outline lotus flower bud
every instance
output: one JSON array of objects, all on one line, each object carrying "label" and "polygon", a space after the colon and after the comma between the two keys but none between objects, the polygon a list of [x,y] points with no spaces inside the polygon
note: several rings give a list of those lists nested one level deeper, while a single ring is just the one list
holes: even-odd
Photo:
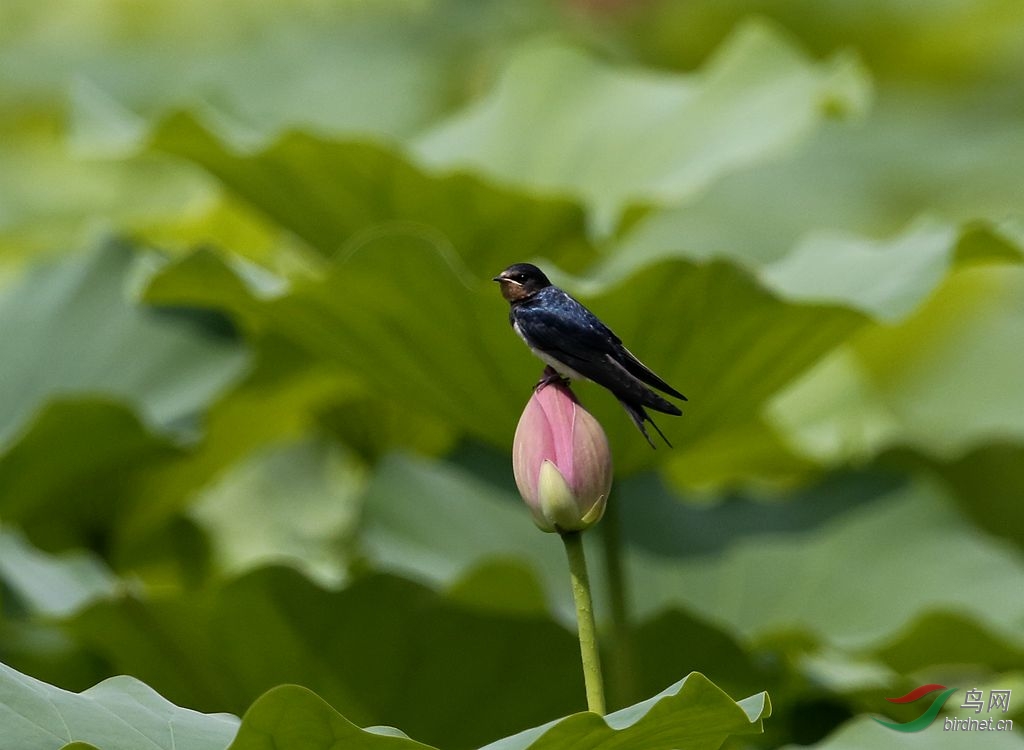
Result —
[{"label": "lotus flower bud", "polygon": [[612,482],[612,463],[607,437],[597,420],[581,406],[567,385],[556,381],[535,390],[518,423],[513,443],[513,468],[517,486],[528,506],[538,527],[545,532],[581,531],[596,523],[603,515]]}]

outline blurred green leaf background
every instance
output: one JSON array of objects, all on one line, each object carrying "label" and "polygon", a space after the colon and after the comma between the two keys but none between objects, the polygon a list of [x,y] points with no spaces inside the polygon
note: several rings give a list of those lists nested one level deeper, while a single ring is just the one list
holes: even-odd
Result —
[{"label": "blurred green leaf background", "polygon": [[[304,685],[358,726],[389,725],[438,748],[473,748],[585,708],[568,584],[558,540],[536,531],[514,494],[509,455],[516,420],[542,367],[514,335],[491,277],[512,262],[532,261],[601,316],[643,360],[689,397],[683,418],[658,420],[675,449],[650,450],[610,395],[585,383],[576,392],[607,429],[617,465],[610,528],[623,539],[629,633],[612,627],[601,534],[589,535],[614,708],[631,705],[698,671],[736,699],[768,690],[774,711],[761,734],[730,738],[728,747],[902,747],[867,715],[910,720],[916,708],[884,702],[922,684],[1024,690],[1024,6],[1015,0],[829,3],[796,0],[347,1],[5,0],[0,22],[0,663],[75,693],[118,673],[136,677],[172,703],[207,713],[241,713],[279,683]],[[224,717],[191,731],[223,746],[235,729]],[[275,699],[318,712],[313,695],[283,692]],[[145,706],[158,699],[135,682],[118,688]],[[972,747],[932,726],[933,747]]]}]

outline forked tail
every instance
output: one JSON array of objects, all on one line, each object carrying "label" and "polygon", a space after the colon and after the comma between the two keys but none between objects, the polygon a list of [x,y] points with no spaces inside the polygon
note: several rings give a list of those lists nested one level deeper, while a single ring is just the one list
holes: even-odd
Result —
[{"label": "forked tail", "polygon": [[644,422],[649,422],[668,447],[672,448],[671,444],[647,412],[642,405],[634,404],[629,403],[620,399],[620,402],[636,426],[652,448],[656,449],[655,444],[649,435],[645,427]]}]

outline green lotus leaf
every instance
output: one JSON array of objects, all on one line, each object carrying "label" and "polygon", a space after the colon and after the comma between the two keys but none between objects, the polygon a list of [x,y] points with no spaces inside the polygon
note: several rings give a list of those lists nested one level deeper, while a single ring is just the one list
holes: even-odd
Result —
[{"label": "green lotus leaf", "polygon": [[[669,601],[684,602],[716,623],[728,623],[739,633],[754,639],[797,629],[844,648],[868,649],[881,643],[901,625],[928,611],[957,610],[970,612],[972,618],[998,633],[1009,634],[1020,613],[1015,602],[993,609],[991,597],[1020,572],[1020,562],[1009,546],[988,538],[979,538],[939,487],[923,484],[881,493],[872,501],[824,524],[813,532],[796,536],[752,535],[708,560],[694,559],[673,564],[638,555],[636,575],[645,582],[637,587],[639,611],[655,610]],[[980,584],[970,572],[973,568],[1001,572]],[[903,565],[900,560],[913,560],[913,567]],[[976,568],[964,567],[969,559]]]},{"label": "green lotus leaf", "polygon": [[[414,413],[430,414],[438,421],[498,445],[508,445],[519,412],[542,367],[508,328],[506,306],[491,281],[468,273],[428,236],[399,228],[377,236],[349,258],[332,261],[319,278],[295,280],[282,295],[256,300],[221,262],[204,292],[188,260],[167,267],[151,281],[154,297],[164,302],[199,300],[233,316],[251,329],[287,339],[318,361],[359,377],[367,388]],[[663,429],[681,453],[651,453],[615,400],[585,383],[578,394],[608,430],[619,471],[627,472],[666,458],[685,466],[698,461],[703,443],[756,419],[766,400],[861,326],[865,318],[844,308],[789,304],[758,287],[754,281],[728,264],[695,265],[680,262],[656,265],[620,283],[595,287],[594,293],[579,295],[628,343],[651,366],[692,399],[682,420],[662,419]],[[210,267],[218,262],[206,254],[200,264]],[[657,299],[658,305],[635,302]]]},{"label": "green lotus leaf", "polygon": [[[664,743],[681,750],[718,748],[731,735],[760,731],[762,720],[771,714],[771,705],[766,694],[756,695],[736,703],[700,673],[694,673],[653,698],[604,717],[587,713],[577,714],[487,745],[483,750],[556,750],[563,748],[649,747],[653,742]],[[381,728],[360,730],[310,691],[294,686],[278,687],[260,697],[245,715],[237,737],[229,750],[257,750],[264,748],[316,750],[343,746],[373,750],[428,748],[390,730],[384,735]]]},{"label": "green lotus leaf", "polygon": [[5,386],[0,397],[0,445],[7,442],[47,400],[72,394],[100,394],[127,402],[137,408],[149,424],[165,428],[182,426],[236,379],[246,364],[247,356],[239,341],[209,320],[138,306],[128,295],[134,252],[123,243],[110,243],[85,256],[37,268],[0,295],[0,316],[6,321],[0,334],[0,357],[5,363]]},{"label": "green lotus leaf", "polygon": [[808,229],[806,222],[794,221],[777,211],[751,215],[746,208],[731,207],[738,215],[706,215],[719,209],[701,205],[657,212],[632,226],[593,275],[602,280],[615,279],[663,259],[678,257],[700,260],[726,258],[753,271],[767,288],[788,300],[847,305],[887,324],[905,319],[939,287],[949,273],[963,264],[1000,260],[1019,262],[1024,256],[1024,245],[1015,241],[1008,229],[989,222],[973,222],[959,226],[927,216],[917,217],[891,237],[875,239],[840,230]]},{"label": "green lotus leaf", "polygon": [[326,135],[390,138],[414,134],[476,92],[502,60],[501,48],[559,18],[544,2],[519,3],[513,11],[499,3],[439,2],[416,6],[402,0],[297,8],[287,3],[230,6],[145,0],[130,11],[103,0],[69,14],[61,4],[48,0],[39,3],[9,2],[0,7],[0,67],[7,72],[0,84],[0,195],[0,270],[17,269],[35,252],[53,254],[88,241],[98,225],[169,242],[227,242],[251,258],[257,246],[289,241],[224,198],[217,184],[178,159],[133,152],[151,122],[176,107],[201,113],[214,127],[249,142],[295,127]]},{"label": "green lotus leaf", "polygon": [[[429,748],[391,727],[377,726],[362,729],[350,722],[312,691],[293,685],[278,686],[258,697],[240,722],[235,716],[203,714],[172,705],[141,682],[128,677],[114,677],[77,695],[32,679],[0,664],[0,717],[4,718],[5,738],[21,750],[50,750],[95,747],[105,750],[223,750],[257,750],[272,747],[282,750],[326,750],[339,746],[376,750]],[[654,741],[670,743],[681,750],[714,750],[731,735],[760,732],[762,720],[771,715],[771,703],[763,692],[736,703],[700,673],[695,672],[652,698],[603,717],[587,713],[575,714],[485,746],[487,750],[556,750],[562,748],[644,747]]]},{"label": "green lotus leaf", "polygon": [[189,514],[208,532],[218,570],[227,576],[272,562],[290,562],[324,585],[337,585],[347,577],[346,556],[343,551],[345,539],[350,535],[358,507],[356,501],[362,487],[364,470],[348,455],[330,445],[310,440],[295,444],[273,446],[257,452],[219,477],[217,481],[205,489],[190,507]]},{"label": "green lotus leaf", "polygon": [[[78,147],[115,147],[134,136],[132,125],[171,106],[202,108],[224,128],[257,136],[288,127],[303,127],[323,132],[352,132],[400,135],[420,128],[459,101],[455,94],[470,85],[473,74],[489,61],[469,43],[483,37],[494,44],[496,34],[512,40],[552,15],[540,2],[524,3],[514,15],[496,3],[439,2],[416,7],[400,0],[299,8],[283,2],[229,7],[192,2],[172,4],[149,0],[127,13],[107,0],[78,13],[66,27],[54,28],[52,18],[62,10],[58,3],[17,4],[0,9],[0,22],[18,32],[6,37],[0,60],[12,73],[0,90],[9,96],[48,101],[65,97],[70,79],[74,113],[73,130]],[[119,128],[110,126],[114,115],[128,119]]]},{"label": "green lotus leaf", "polygon": [[901,674],[911,674],[935,664],[981,664],[992,670],[1024,670],[1024,644],[1010,635],[986,630],[979,622],[956,611],[929,614],[916,620],[878,652],[879,659]]},{"label": "green lotus leaf", "polygon": [[260,696],[246,712],[238,733],[228,750],[262,750],[266,748],[324,750],[341,746],[358,750],[434,750],[429,746],[412,740],[398,730],[390,727],[374,727],[362,729],[349,721],[313,692],[295,685],[284,685],[272,689]]},{"label": "green lotus leaf", "polygon": [[[638,479],[617,484],[610,501],[618,503],[632,545],[626,563],[637,618],[647,619],[672,606],[688,609],[745,643],[763,643],[793,632],[842,649],[866,651],[882,647],[903,628],[927,613],[961,611],[996,637],[1016,643],[1015,624],[1023,614],[1019,603],[998,594],[1022,575],[1021,564],[1010,544],[979,534],[960,514],[946,491],[935,482],[898,483],[872,476],[828,483],[806,491],[797,505],[688,508],[655,482]],[[530,530],[527,515],[504,487],[495,488],[459,470],[402,459],[385,466],[368,490],[362,537],[374,565],[446,588],[486,561],[522,556],[544,587],[553,613],[570,621],[558,541]],[[602,591],[601,564],[595,562],[594,585]],[[973,571],[988,571],[980,579]]]},{"label": "green lotus leaf", "polygon": [[855,238],[831,235],[809,237],[789,254],[762,269],[761,278],[776,292],[789,299],[805,299],[840,302],[861,309],[884,321],[890,322],[904,317],[916,307],[944,278],[955,248],[956,234],[951,227],[935,222],[922,221],[888,243],[877,243]]},{"label": "green lotus leaf", "polygon": [[282,228],[292,232],[325,255],[345,257],[371,245],[381,236],[398,233],[417,236],[447,252],[454,267],[464,264],[488,278],[532,248],[540,248],[575,265],[594,256],[585,241],[582,209],[568,201],[538,198],[526,193],[495,188],[466,174],[434,175],[422,170],[394,150],[370,142],[338,141],[301,131],[286,132],[264,146],[242,149],[185,112],[161,120],[149,138],[152,147],[194,161],[215,176],[219,181]]},{"label": "green lotus leaf", "polygon": [[[256,348],[251,369],[239,383],[209,407],[204,420],[204,432],[200,440],[179,453],[176,458],[141,474],[138,492],[146,501],[135,505],[119,539],[122,555],[130,557],[136,552],[143,552],[153,541],[152,536],[195,501],[199,492],[217,480],[227,469],[248,458],[253,451],[265,450],[269,446],[299,439],[315,424],[318,410],[359,397],[361,390],[350,375],[318,366],[291,343],[264,336]],[[210,286],[218,289],[214,278],[209,278]]]},{"label": "green lotus leaf", "polygon": [[199,206],[208,205],[216,198],[215,186],[189,166],[162,154],[144,154],[127,161],[85,159],[69,152],[63,134],[8,132],[0,118],[0,160],[5,166],[0,172],[0,193],[5,197],[0,212],[0,282],[17,281],[25,266],[41,257],[59,257],[94,243],[98,228],[107,229],[112,226],[123,232],[135,232],[150,226],[178,222]]},{"label": "green lotus leaf", "polygon": [[45,406],[21,436],[0,457],[0,511],[6,521],[16,523],[36,545],[48,550],[60,550],[88,546],[90,542],[115,536],[139,503],[139,490],[144,477],[182,455],[181,449],[171,441],[155,434],[141,423],[136,413],[122,404],[96,399],[59,399]]},{"label": "green lotus leaf", "polygon": [[117,587],[117,579],[96,557],[81,550],[61,556],[52,556],[35,549],[16,531],[0,528],[0,578],[22,607],[29,611],[55,617],[66,616],[76,611],[92,600],[113,594]]},{"label": "green lotus leaf", "polygon": [[[1005,106],[999,86],[985,92],[904,90],[882,97],[862,123],[829,123],[809,137],[787,158],[761,164],[723,178],[690,203],[640,215],[616,240],[602,264],[602,276],[613,278],[632,273],[633,269],[667,258],[711,259],[725,257],[753,270],[780,265],[784,282],[804,282],[802,295],[842,293],[863,310],[868,304],[886,319],[899,318],[914,307],[909,301],[931,292],[943,276],[936,271],[953,259],[959,263],[970,245],[990,258],[1006,252],[1020,260],[1022,243],[1013,228],[1020,209],[1014,198],[1024,187],[1020,168],[1024,153],[1018,133],[1023,125],[1019,110]],[[858,288],[853,282],[872,270],[877,272]],[[807,269],[787,257],[795,255],[811,263]],[[942,234],[954,231],[955,252]],[[921,280],[907,273],[910,267],[921,270]]]},{"label": "green lotus leaf", "polygon": [[950,275],[922,307],[898,325],[868,328],[791,385],[773,401],[767,413],[772,424],[797,451],[823,462],[862,460],[886,448],[905,446],[944,460],[955,459],[975,447],[993,441],[1020,441],[1024,436],[1024,408],[1015,407],[1021,396],[1017,385],[1024,376],[1024,352],[1015,344],[1024,321],[1024,267],[995,262],[968,266]]},{"label": "green lotus leaf", "polygon": [[0,663],[0,724],[3,728],[5,744],[19,750],[56,750],[72,742],[86,743],[105,750],[223,750],[236,733],[239,721],[235,716],[203,714],[173,705],[138,680],[124,676],[111,678],[81,693],[72,693],[41,682]]},{"label": "green lotus leaf", "polygon": [[[415,162],[438,174],[471,168],[495,180],[551,196],[573,196],[595,211],[606,225],[629,205],[642,202],[673,203],[693,195],[723,175],[790,149],[835,112],[862,112],[868,98],[868,79],[853,57],[842,54],[825,63],[813,63],[768,25],[748,22],[700,74],[683,76],[616,69],[580,51],[541,43],[528,44],[514,57],[499,84],[486,98],[421,135],[411,136],[409,124],[424,116],[386,111],[397,96],[379,96],[382,88],[392,94],[406,83],[390,87],[367,75],[365,57],[393,68],[397,62],[412,71],[401,75],[419,87],[412,101],[421,102],[426,89],[418,79],[432,66],[408,65],[422,50],[403,41],[404,59],[389,59],[387,45],[362,55],[356,79],[332,83],[360,89],[373,79],[374,102],[360,108],[344,93],[330,102],[346,102],[339,116],[332,106],[282,120],[281,107],[261,118],[213,113],[208,104],[187,107],[187,96],[177,106],[197,113],[198,119],[177,115],[157,124],[151,135],[150,125],[89,90],[80,108],[79,139],[95,144],[121,132],[120,147],[134,148],[148,138],[151,145],[197,162],[240,196],[323,251],[334,253],[350,239],[354,224],[367,224],[375,217],[424,223],[442,229],[460,252],[466,225],[481,224],[516,206],[510,195],[463,176],[427,177],[409,165],[366,144],[340,142],[298,133],[405,133]],[[525,196],[518,203],[521,212],[545,206],[552,224],[573,222],[572,211],[558,203]],[[508,227],[521,247],[545,247],[529,234],[530,221]],[[450,204],[461,197],[460,210],[478,218],[468,222]],[[367,35],[354,32],[357,56]],[[336,121],[333,128],[323,127],[324,119]],[[367,201],[367,190],[381,200]],[[455,211],[463,223],[447,218]]]},{"label": "green lotus leaf", "polygon": [[[262,693],[281,683],[298,683],[308,687],[358,725],[391,724],[424,741],[444,747],[471,746],[582,709],[584,696],[577,641],[570,632],[542,615],[500,614],[469,608],[407,580],[385,575],[364,576],[338,591],[322,589],[293,568],[262,568],[200,591],[146,595],[130,594],[96,603],[65,624],[71,634],[113,672],[135,674],[171,700],[203,710],[242,712]],[[468,711],[476,717],[471,723],[464,719]]]},{"label": "green lotus leaf", "polygon": [[500,487],[442,464],[430,464],[407,457],[395,456],[382,463],[366,490],[359,536],[362,552],[373,567],[445,588],[454,587],[463,599],[480,607],[487,601],[473,598],[467,580],[479,575],[478,569],[495,561],[506,571],[510,561],[518,561],[542,581],[544,594],[549,607],[567,621],[572,620],[571,598],[563,551],[555,537],[539,533],[511,485]]},{"label": "green lotus leaf", "polygon": [[[632,746],[641,747],[653,743],[668,742],[670,746],[681,748],[719,748],[729,735],[761,732],[761,720],[771,715],[771,704],[765,692],[737,702],[733,701],[703,675],[695,672],[651,699],[602,717],[590,713],[574,715],[487,746],[486,750],[513,750],[517,748],[543,750],[583,746],[595,748]],[[708,724],[703,724],[702,718],[711,719]]]},{"label": "green lotus leaf", "polygon": [[917,9],[880,0],[835,9],[811,0],[794,0],[780,4],[750,0],[722,3],[715,0],[696,0],[688,3],[656,2],[644,12],[627,17],[625,23],[612,25],[616,40],[650,64],[665,67],[693,67],[715,49],[740,20],[754,13],[777,22],[819,55],[843,45],[853,45],[863,54],[870,69],[894,89],[914,84],[923,87],[965,88],[994,78],[1015,80],[1023,55],[1018,45],[1024,14],[1022,7],[995,0],[952,2],[931,8],[929,13],[918,13]]},{"label": "green lotus leaf", "polygon": [[592,209],[604,227],[611,227],[623,209],[638,203],[671,204],[688,199],[723,175],[782,152],[809,134],[831,111],[862,110],[868,97],[868,79],[851,56],[838,56],[825,63],[814,64],[770,27],[756,22],[743,24],[698,75],[684,76],[617,69],[572,49],[539,44],[527,47],[510,65],[491,95],[413,141],[416,158],[436,169],[468,168],[505,184],[519,185],[549,195],[572,195]]},{"label": "green lotus leaf", "polygon": [[947,462],[931,459],[926,464],[950,485],[965,513],[980,527],[993,534],[1004,537],[1020,545],[1024,545],[1024,509],[1018,501],[1024,494],[1024,445],[1011,441],[1001,440],[980,445],[955,461]]}]

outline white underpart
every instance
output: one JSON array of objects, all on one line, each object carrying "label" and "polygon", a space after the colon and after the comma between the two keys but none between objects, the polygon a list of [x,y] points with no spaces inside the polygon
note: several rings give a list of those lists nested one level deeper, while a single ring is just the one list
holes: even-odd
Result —
[{"label": "white underpart", "polygon": [[546,363],[556,370],[562,377],[572,380],[587,380],[587,378],[550,355],[533,348],[532,349],[533,353]]},{"label": "white underpart", "polygon": [[534,354],[548,365],[555,369],[562,377],[572,380],[587,380],[587,378],[550,355],[535,348],[530,343],[519,327],[518,323],[514,323],[513,327],[516,332],[523,340]]}]

